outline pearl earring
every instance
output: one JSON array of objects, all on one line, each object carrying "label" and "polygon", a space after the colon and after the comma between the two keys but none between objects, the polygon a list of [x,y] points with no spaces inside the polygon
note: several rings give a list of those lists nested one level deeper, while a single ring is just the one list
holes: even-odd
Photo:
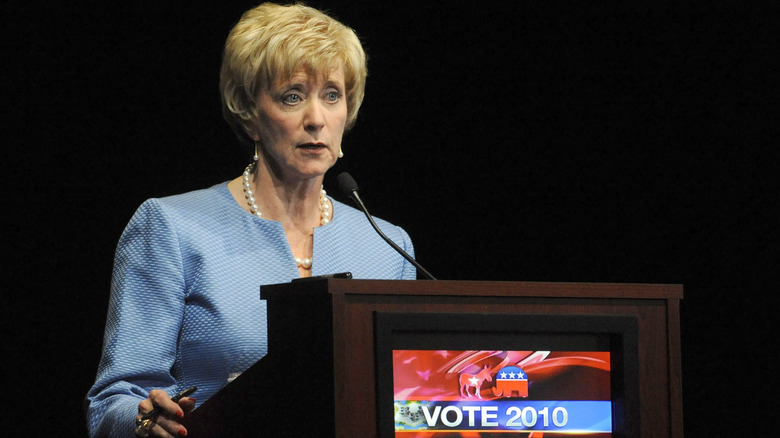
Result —
[{"label": "pearl earring", "polygon": [[255,144],[254,155],[253,157],[254,161],[258,161],[258,143],[256,140]]},{"label": "pearl earring", "polygon": [[343,158],[344,156],[343,149],[342,151],[341,147],[338,155],[338,158]]}]

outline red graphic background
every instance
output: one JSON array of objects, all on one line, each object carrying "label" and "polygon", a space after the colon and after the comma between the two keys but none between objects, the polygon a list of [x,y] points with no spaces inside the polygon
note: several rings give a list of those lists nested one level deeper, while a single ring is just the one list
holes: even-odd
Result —
[{"label": "red graphic background", "polygon": [[[492,368],[493,382],[485,380],[481,386],[482,400],[506,399],[493,393],[496,383],[495,374],[503,367],[511,365],[520,367],[528,376],[528,397],[522,400],[610,400],[610,352],[527,351],[445,350],[394,350],[393,355],[394,400],[440,401],[464,400],[459,393],[459,373],[477,374],[486,365]],[[415,431],[396,433],[405,438],[479,438],[491,435],[487,432],[432,432]],[[533,438],[564,436],[573,436],[536,432],[525,434],[513,432],[517,436]],[[588,434],[592,438],[608,437],[610,434]]]}]

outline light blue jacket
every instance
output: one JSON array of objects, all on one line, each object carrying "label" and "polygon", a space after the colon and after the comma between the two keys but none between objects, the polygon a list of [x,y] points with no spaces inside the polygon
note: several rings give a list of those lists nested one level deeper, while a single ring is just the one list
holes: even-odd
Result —
[{"label": "light blue jacket", "polygon": [[[195,397],[199,405],[214,394],[234,377],[263,357],[267,352],[266,305],[259,297],[260,285],[288,282],[300,276],[281,223],[255,217],[238,206],[224,183],[202,190],[144,202],[129,222],[117,246],[102,356],[96,379],[85,400],[90,437],[132,437],[139,402],[145,398],[151,389],[160,388],[172,394],[190,386],[198,386]],[[416,269],[377,235],[362,212],[332,199],[334,219],[328,224],[314,229],[312,276],[350,271],[355,279],[416,279]],[[383,232],[404,250],[413,255],[412,241],[404,230],[385,221],[375,219]]]}]

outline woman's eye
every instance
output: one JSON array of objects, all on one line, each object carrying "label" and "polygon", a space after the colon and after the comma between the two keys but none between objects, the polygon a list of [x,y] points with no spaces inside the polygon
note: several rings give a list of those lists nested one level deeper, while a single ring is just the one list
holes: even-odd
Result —
[{"label": "woman's eye", "polygon": [[300,102],[301,100],[301,96],[295,93],[291,93],[284,96],[283,97],[283,102],[287,104],[296,104]]},{"label": "woman's eye", "polygon": [[336,102],[340,99],[341,95],[338,91],[330,91],[325,94],[325,99],[330,102]]}]

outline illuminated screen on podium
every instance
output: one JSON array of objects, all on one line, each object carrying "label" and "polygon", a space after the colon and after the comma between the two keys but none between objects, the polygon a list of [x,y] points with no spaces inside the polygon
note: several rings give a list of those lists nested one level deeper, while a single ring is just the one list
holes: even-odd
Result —
[{"label": "illuminated screen on podium", "polygon": [[471,438],[513,436],[535,438],[584,436],[594,438],[632,436],[638,427],[636,341],[636,322],[633,318],[608,316],[415,314],[378,313],[377,320],[378,436],[382,438]]}]

